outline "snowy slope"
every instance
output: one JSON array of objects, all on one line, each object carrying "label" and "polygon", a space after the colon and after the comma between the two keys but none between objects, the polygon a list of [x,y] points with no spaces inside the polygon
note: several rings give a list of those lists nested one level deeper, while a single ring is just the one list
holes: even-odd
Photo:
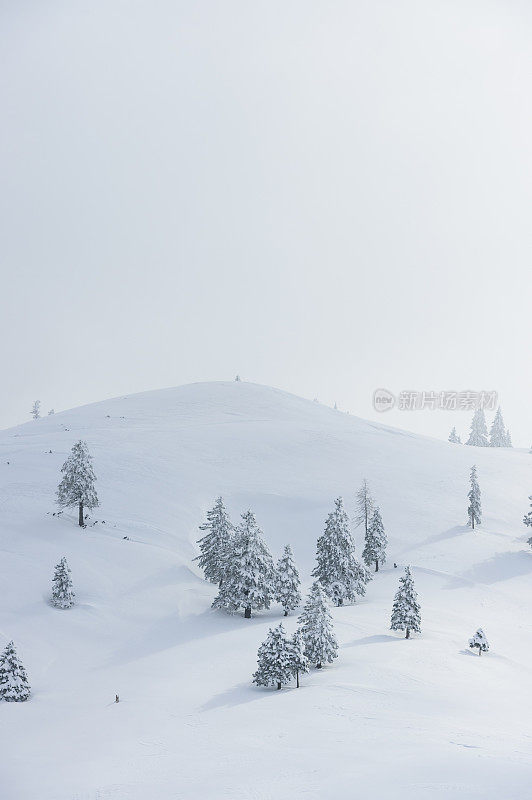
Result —
[{"label": "snowy slope", "polygon": [[[192,385],[111,400],[66,412],[0,433],[1,644],[13,637],[34,689],[30,703],[0,704],[1,796],[7,800],[165,800],[169,798],[333,798],[374,796],[380,798],[529,798],[531,770],[530,638],[529,611],[532,558],[521,521],[532,486],[531,457],[526,451],[464,448],[366,422],[268,387],[235,382]],[[341,494],[352,514],[354,493],[365,476],[381,508],[390,543],[388,566],[374,579],[363,602],[333,611],[342,650],[334,665],[304,677],[301,690],[266,691],[250,687],[258,645],[281,614],[278,606],[248,621],[209,610],[215,588],[203,581],[192,561],[199,524],[216,496],[222,493],[233,519],[251,506],[275,556],[290,541],[307,587],[317,539],[335,497]],[[76,439],[85,438],[93,455],[101,505],[84,533],[75,524],[75,515],[52,516],[60,468]],[[411,562],[422,607],[422,635],[407,642],[389,632],[389,615],[400,572],[392,567]],[[70,563],[78,604],[70,611],[58,611],[48,604],[53,567],[64,554]],[[474,534],[465,525],[469,466],[477,462],[484,512],[483,526]],[[471,655],[466,641],[482,625],[493,648],[485,658]]]}]

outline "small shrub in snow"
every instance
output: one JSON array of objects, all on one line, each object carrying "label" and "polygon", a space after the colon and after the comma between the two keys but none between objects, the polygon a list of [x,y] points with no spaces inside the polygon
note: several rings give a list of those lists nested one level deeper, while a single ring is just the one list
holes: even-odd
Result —
[{"label": "small shrub in snow", "polygon": [[78,520],[80,527],[84,527],[84,508],[92,509],[98,506],[98,499],[94,484],[96,478],[91,464],[92,458],[88,451],[87,444],[80,440],[73,446],[70,456],[65,462],[62,468],[63,477],[59,485],[57,493],[57,502],[60,507],[78,507]]},{"label": "small shrub in snow", "polygon": [[291,646],[281,623],[277,628],[269,630],[267,638],[259,648],[257,656],[258,667],[253,676],[253,682],[260,686],[266,686],[277,685],[277,689],[281,689],[282,684],[288,684],[292,676],[294,667]]},{"label": "small shrub in snow", "polygon": [[233,534],[233,528],[221,497],[216,500],[213,509],[207,512],[207,522],[199,526],[201,531],[206,531],[205,535],[197,541],[201,552],[194,560],[198,560],[199,566],[203,569],[206,580],[221,585],[230,563]]},{"label": "small shrub in snow", "polygon": [[300,584],[300,579],[298,571],[293,559],[293,554],[290,545],[286,545],[283,555],[279,560],[275,571],[274,584],[275,598],[283,607],[285,617],[291,611],[295,610],[299,605],[301,601]]},{"label": "small shrub in snow", "polygon": [[55,572],[52,584],[52,603],[56,608],[66,609],[73,606],[75,594],[72,588],[71,571],[64,556],[55,568]]},{"label": "small shrub in snow", "polygon": [[400,580],[400,586],[395,596],[392,610],[391,625],[391,630],[406,630],[405,639],[410,638],[410,632],[413,631],[418,633],[421,631],[420,624],[420,607],[415,589],[410,567],[408,565],[405,569],[405,574]]},{"label": "small shrub in snow", "polygon": [[332,618],[328,606],[328,598],[320,582],[315,580],[298,621],[300,625],[300,631],[304,644],[304,651],[306,658],[318,668],[322,667],[323,663],[330,663],[337,657],[338,645],[333,631]]},{"label": "small shrub in snow", "polygon": [[35,420],[40,418],[40,402],[41,401],[38,400],[34,401],[34,402],[30,413]]},{"label": "small shrub in snow", "polygon": [[31,691],[26,674],[25,670],[17,656],[12,640],[8,644],[0,657],[0,699],[10,702],[21,702],[28,699]]},{"label": "small shrub in snow", "polygon": [[472,649],[478,648],[478,655],[480,656],[482,652],[487,652],[489,649],[489,644],[483,631],[480,627],[476,632],[473,637],[469,639],[469,647]]},{"label": "small shrub in snow", "polygon": [[476,464],[471,467],[470,482],[471,487],[468,496],[469,501],[468,512],[468,524],[474,531],[475,524],[480,525],[481,523],[481,494],[478,482],[477,475]]}]

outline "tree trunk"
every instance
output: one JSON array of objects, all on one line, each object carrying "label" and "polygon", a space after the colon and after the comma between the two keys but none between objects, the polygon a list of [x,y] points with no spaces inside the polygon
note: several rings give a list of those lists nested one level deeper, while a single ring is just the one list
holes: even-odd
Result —
[{"label": "tree trunk", "polygon": [[337,601],[337,606],[339,607],[343,605],[343,600],[342,598],[338,598]]},{"label": "tree trunk", "polygon": [[245,608],[245,612],[244,616],[246,619],[251,618],[251,608],[252,607],[248,606]]},{"label": "tree trunk", "polygon": [[286,610],[285,609],[284,614],[285,617],[288,616],[288,611]]},{"label": "tree trunk", "polygon": [[83,502],[79,502],[79,507],[78,522],[80,527],[84,527]]},{"label": "tree trunk", "polygon": [[473,530],[474,530],[475,525],[475,521],[474,516],[471,516],[472,531]]},{"label": "tree trunk", "polygon": [[318,669],[321,669],[322,667],[321,661],[320,663],[319,661],[316,665],[317,670]]},{"label": "tree trunk", "polygon": [[378,560],[376,560],[375,565],[375,572],[378,572],[379,570],[379,564]]},{"label": "tree trunk", "polygon": [[296,688],[299,688],[299,670],[296,670]]},{"label": "tree trunk", "polygon": [[479,647],[479,658],[481,655],[482,649]]},{"label": "tree trunk", "polygon": [[408,639],[410,638],[410,630],[407,626],[406,630],[406,634],[405,638]]},{"label": "tree trunk", "polygon": [[280,690],[281,688],[281,682],[278,682],[277,685],[277,690]]}]

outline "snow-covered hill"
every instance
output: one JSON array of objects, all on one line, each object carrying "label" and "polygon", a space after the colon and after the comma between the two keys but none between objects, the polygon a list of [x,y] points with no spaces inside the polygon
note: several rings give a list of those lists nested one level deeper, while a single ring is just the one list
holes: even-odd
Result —
[{"label": "snow-covered hill", "polygon": [[[525,451],[469,448],[429,439],[370,423],[268,387],[235,382],[194,385],[114,399],[52,416],[0,433],[1,645],[13,637],[34,691],[29,703],[0,705],[1,796],[9,800],[120,800],[342,798],[527,798],[532,774],[530,678],[530,583],[532,560],[521,521],[532,486],[531,456]],[[278,606],[248,621],[209,610],[215,588],[203,581],[193,562],[199,525],[217,495],[222,494],[234,521],[251,507],[275,556],[290,541],[307,587],[317,539],[336,496],[343,495],[348,512],[354,511],[354,493],[365,476],[379,504],[390,542],[388,565],[374,579],[363,602],[332,611],[341,648],[335,664],[304,677],[300,690],[267,691],[251,687],[257,647],[282,613]],[[101,505],[84,532],[75,525],[75,513],[53,517],[55,492],[64,460],[78,438],[86,440],[93,455]],[[391,604],[401,571],[392,562],[411,563],[422,607],[422,635],[406,641],[388,630]],[[71,567],[78,604],[68,612],[54,609],[48,603],[53,567],[64,554]],[[474,533],[465,525],[470,464],[477,463],[484,513],[482,527]],[[479,625],[485,630],[492,649],[485,658],[473,656],[466,643]],[[359,554],[362,535],[355,531]]]}]

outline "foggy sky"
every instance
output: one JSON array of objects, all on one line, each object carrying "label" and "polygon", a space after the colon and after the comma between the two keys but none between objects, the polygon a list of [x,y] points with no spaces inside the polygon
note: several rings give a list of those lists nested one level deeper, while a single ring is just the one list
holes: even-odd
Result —
[{"label": "foggy sky", "polygon": [[374,413],[372,390],[497,390],[516,446],[531,445],[532,151],[532,10],[528,2],[448,0],[257,1],[76,0],[37,2],[0,2],[0,242],[1,254],[0,365],[3,382],[0,427],[26,421],[34,398],[58,410],[117,395],[204,380],[246,379],[277,386],[392,425],[444,437],[453,424],[466,435],[471,413],[434,411]]}]

